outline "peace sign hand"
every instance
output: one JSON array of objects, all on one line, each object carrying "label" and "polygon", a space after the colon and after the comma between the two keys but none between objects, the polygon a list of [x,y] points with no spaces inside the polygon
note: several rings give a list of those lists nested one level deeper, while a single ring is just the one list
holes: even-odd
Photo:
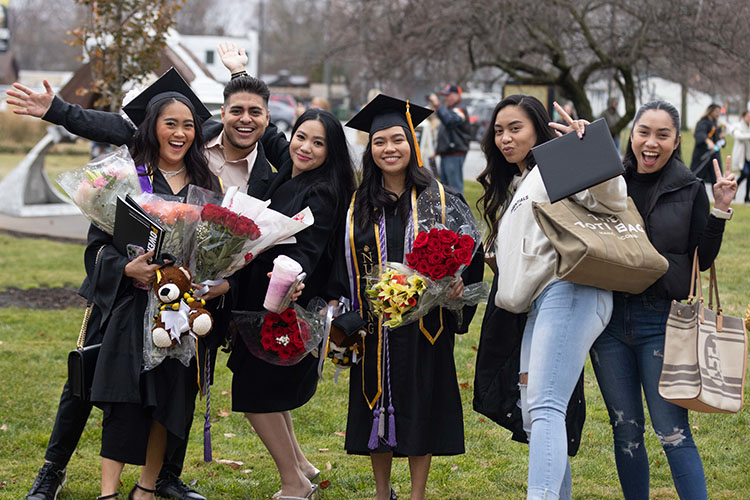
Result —
[{"label": "peace sign hand", "polygon": [[575,120],[555,101],[553,104],[555,108],[568,125],[560,124],[556,122],[549,122],[547,125],[554,129],[557,135],[560,136],[573,131],[577,132],[579,139],[582,139],[585,132],[585,127],[591,123],[586,120],[582,119]]},{"label": "peace sign hand", "polygon": [[[728,175],[724,176],[717,159],[713,158],[713,166],[716,178],[716,182],[713,187],[714,201],[715,208],[724,211],[728,211],[730,205],[736,194],[738,187],[735,177],[730,168],[728,168]],[[731,165],[731,155],[726,156],[726,165]]]}]

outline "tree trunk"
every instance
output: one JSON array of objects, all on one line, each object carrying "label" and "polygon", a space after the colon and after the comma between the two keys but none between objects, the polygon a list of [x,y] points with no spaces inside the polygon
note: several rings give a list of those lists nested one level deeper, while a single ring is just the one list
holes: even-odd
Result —
[{"label": "tree trunk", "polygon": [[681,85],[681,103],[680,107],[681,123],[681,131],[689,131],[689,126],[687,120],[687,108],[688,88],[684,81]]}]

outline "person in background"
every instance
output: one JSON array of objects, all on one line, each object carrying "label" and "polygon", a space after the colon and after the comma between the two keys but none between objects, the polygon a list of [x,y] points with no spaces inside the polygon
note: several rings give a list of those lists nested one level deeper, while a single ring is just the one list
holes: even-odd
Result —
[{"label": "person in background", "polygon": [[440,169],[442,182],[451,187],[459,194],[463,194],[463,167],[468,150],[469,151],[471,134],[469,126],[469,113],[461,103],[461,89],[456,85],[448,85],[439,93],[445,98],[442,106],[439,98],[435,93],[429,96],[431,108],[435,110],[440,122],[437,139],[436,154],[440,156]]},{"label": "person in background", "polygon": [[741,115],[741,119],[733,131],[734,138],[735,140],[732,153],[732,170],[742,172],[738,180],[737,179],[738,189],[743,180],[746,180],[744,203],[750,203],[750,111],[746,110]]},{"label": "person in background", "polygon": [[713,103],[708,106],[696,125],[694,132],[695,143],[690,168],[693,173],[700,179],[707,183],[714,184],[716,180],[711,163],[713,159],[716,159],[721,169],[721,160],[719,152],[724,142],[723,140],[724,136],[723,129],[718,123],[718,119],[720,115],[721,109],[720,105]]},{"label": "person in background", "polygon": [[615,132],[614,128],[620,119],[621,118],[618,112],[618,97],[613,97],[608,100],[607,108],[601,113],[600,118],[604,118],[609,129],[618,151],[620,150],[620,141],[619,132]]},{"label": "person in background", "polygon": [[331,111],[330,105],[328,99],[321,97],[313,97],[310,104],[310,108],[321,109],[327,111]]}]

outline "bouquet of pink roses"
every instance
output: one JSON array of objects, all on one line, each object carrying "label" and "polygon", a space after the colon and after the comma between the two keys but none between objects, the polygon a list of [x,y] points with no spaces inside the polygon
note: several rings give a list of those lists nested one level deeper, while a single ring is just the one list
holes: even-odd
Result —
[{"label": "bouquet of pink roses", "polygon": [[91,222],[104,231],[111,235],[114,231],[115,214],[118,196],[125,198],[126,194],[134,195],[141,192],[138,176],[132,159],[129,154],[127,147],[123,146],[113,152],[102,155],[92,160],[84,167],[80,169],[60,174],[57,179],[58,183],[81,211]]}]

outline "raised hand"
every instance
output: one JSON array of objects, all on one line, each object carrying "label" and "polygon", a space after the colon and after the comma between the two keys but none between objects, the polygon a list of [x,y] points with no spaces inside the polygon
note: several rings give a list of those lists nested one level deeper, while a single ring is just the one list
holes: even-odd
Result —
[{"label": "raised hand", "polygon": [[[737,191],[738,186],[730,167],[726,170],[729,172],[725,177],[716,158],[713,158],[713,166],[716,178],[716,182],[713,186],[714,202],[714,206],[720,210],[724,211],[728,211],[731,203]],[[731,155],[726,156],[726,165],[731,166]]]},{"label": "raised hand", "polygon": [[239,48],[234,42],[223,42],[218,46],[217,50],[224,65],[231,73],[243,72],[248,62],[248,58],[244,48]]},{"label": "raised hand", "polygon": [[5,100],[8,104],[19,107],[21,109],[13,109],[13,113],[20,115],[27,115],[42,118],[49,109],[54,98],[55,94],[47,80],[43,80],[43,84],[45,88],[45,93],[38,93],[31,89],[17,82],[12,85],[13,88],[6,91],[6,93],[9,97]]},{"label": "raised hand", "polygon": [[580,139],[583,138],[585,131],[585,127],[591,123],[586,120],[582,119],[575,120],[555,101],[553,104],[555,108],[568,125],[560,124],[556,122],[549,122],[548,125],[553,128],[558,136],[561,136],[567,133],[575,131]]}]

